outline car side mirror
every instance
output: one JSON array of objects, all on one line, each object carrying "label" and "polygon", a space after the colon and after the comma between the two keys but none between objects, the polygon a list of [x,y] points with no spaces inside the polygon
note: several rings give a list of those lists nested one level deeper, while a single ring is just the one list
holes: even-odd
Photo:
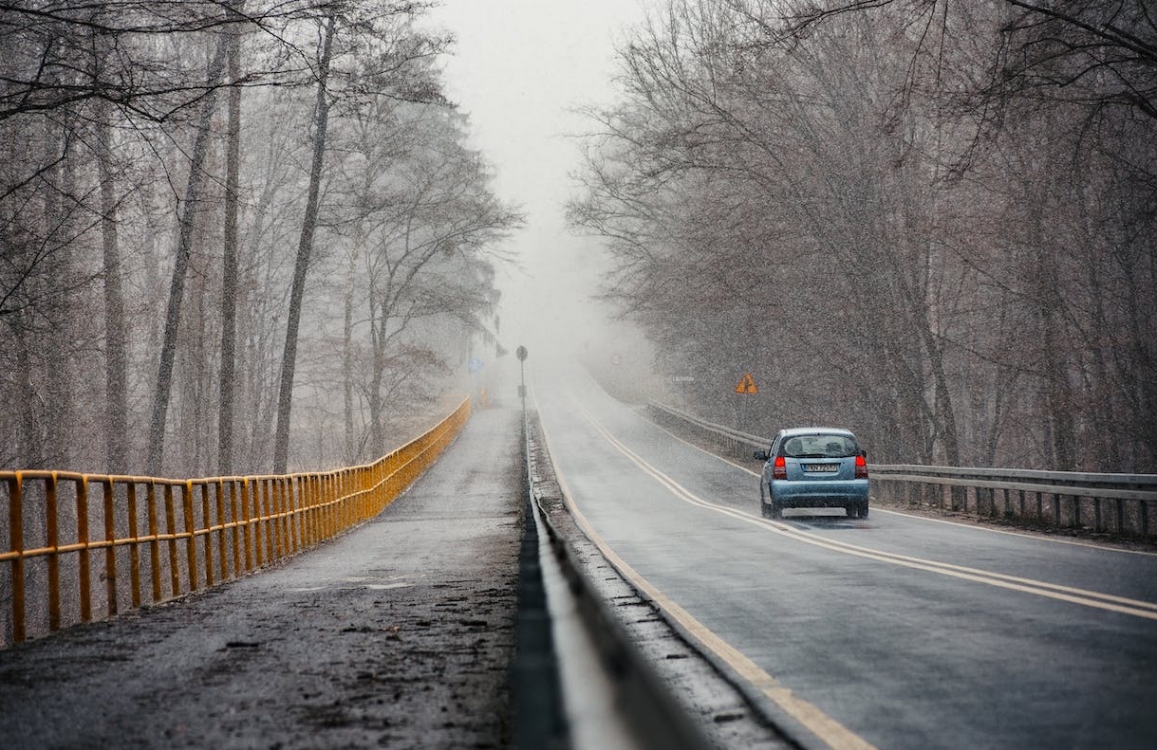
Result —
[{"label": "car side mirror", "polygon": [[860,452],[861,454],[865,459],[866,460],[868,456],[868,453],[866,449],[862,449]]},{"label": "car side mirror", "polygon": [[754,458],[761,461],[766,461],[770,459],[769,451],[756,451],[752,454]]}]

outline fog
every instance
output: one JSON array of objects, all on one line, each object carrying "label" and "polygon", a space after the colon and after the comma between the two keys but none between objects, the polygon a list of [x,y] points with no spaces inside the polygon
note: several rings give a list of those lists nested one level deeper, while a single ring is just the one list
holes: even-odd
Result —
[{"label": "fog", "polygon": [[[1157,28],[1145,0],[1039,6],[1002,0],[973,3],[781,3],[770,0],[600,0],[585,3],[455,0],[435,4],[258,2],[236,19],[208,0],[189,1],[174,20],[166,3],[109,4],[97,47],[79,5],[53,20],[19,4],[0,9],[0,148],[0,395],[15,411],[0,429],[0,466],[186,475],[366,461],[486,368],[506,369],[516,346],[530,348],[532,369],[566,351],[594,371],[658,398],[676,378],[681,405],[714,422],[737,421],[736,383],[750,372],[761,391],[748,401],[750,428],[768,433],[783,425],[825,423],[854,427],[888,461],[1129,472],[1157,467],[1156,265]],[[142,22],[161,24],[164,45],[138,33]],[[1092,76],[1083,50],[1103,53]]]},{"label": "fog", "polygon": [[515,253],[515,262],[500,268],[499,286],[502,293],[500,342],[510,350],[522,343],[532,352],[532,359],[579,357],[595,362],[630,357],[646,359],[641,338],[630,324],[612,320],[616,311],[594,299],[608,262],[600,239],[576,235],[566,224],[565,204],[576,192],[573,176],[580,166],[578,135],[590,132],[594,124],[577,110],[586,105],[608,106],[618,96],[611,82],[616,74],[615,46],[646,13],[640,0],[597,0],[581,3],[545,2],[538,0],[447,0],[431,14],[431,23],[454,34],[454,54],[445,60],[446,91],[470,116],[471,141],[496,169],[495,185],[500,198],[521,205],[527,224],[504,245]]}]

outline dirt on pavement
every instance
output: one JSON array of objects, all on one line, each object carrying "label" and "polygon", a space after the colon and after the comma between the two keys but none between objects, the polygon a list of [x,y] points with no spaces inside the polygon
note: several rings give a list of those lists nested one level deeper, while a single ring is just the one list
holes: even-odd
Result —
[{"label": "dirt on pavement", "polygon": [[512,654],[522,513],[518,445],[520,414],[512,409],[479,410],[453,446],[419,482],[375,519],[330,543],[260,573],[198,595],[0,651],[0,747],[9,750],[28,748],[352,748],[505,747],[509,739],[507,670]]}]

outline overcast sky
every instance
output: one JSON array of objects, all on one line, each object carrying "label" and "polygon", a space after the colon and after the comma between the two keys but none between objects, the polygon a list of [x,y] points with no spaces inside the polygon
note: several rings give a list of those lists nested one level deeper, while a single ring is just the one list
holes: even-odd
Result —
[{"label": "overcast sky", "polygon": [[615,73],[614,45],[624,37],[626,27],[643,19],[644,0],[447,0],[431,14],[432,23],[456,35],[456,53],[447,60],[445,77],[449,94],[471,118],[474,143],[497,169],[496,191],[503,200],[521,205],[529,220],[508,246],[519,254],[525,272],[504,280],[502,343],[510,348],[535,335],[529,328],[532,318],[575,327],[579,325],[560,306],[560,295],[579,296],[591,280],[576,278],[595,266],[589,254],[597,251],[597,240],[571,236],[565,227],[564,204],[574,188],[568,176],[578,168],[578,146],[569,135],[589,129],[591,125],[570,110],[580,105],[613,101],[612,78]]}]

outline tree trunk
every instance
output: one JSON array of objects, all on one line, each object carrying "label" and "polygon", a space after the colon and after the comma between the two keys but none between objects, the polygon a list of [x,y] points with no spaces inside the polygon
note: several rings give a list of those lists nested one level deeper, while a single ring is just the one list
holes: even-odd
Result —
[{"label": "tree trunk", "polygon": [[162,472],[165,424],[172,384],[172,374],[185,280],[192,243],[193,230],[198,210],[203,179],[203,167],[208,148],[210,126],[215,99],[214,88],[222,75],[228,38],[224,35],[219,38],[216,52],[207,73],[207,86],[210,90],[203,101],[190,166],[168,304],[149,435],[147,470],[150,475],[157,476]]},{"label": "tree trunk", "polygon": [[383,400],[381,390],[386,364],[387,328],[389,321],[389,299],[383,299],[378,324],[373,343],[373,355],[371,379],[368,402],[371,420],[371,455],[375,457],[383,455],[385,442],[383,411]]},{"label": "tree trunk", "polygon": [[356,250],[350,254],[344,308],[343,331],[343,376],[345,459],[347,463],[354,463],[358,460],[354,423],[354,381],[353,316],[357,277],[356,273],[358,254]]},{"label": "tree trunk", "polygon": [[[228,77],[231,84],[228,97],[227,149],[226,157],[225,216],[223,244],[222,325],[220,352],[220,396],[219,400],[217,472],[222,475],[232,475],[234,454],[233,437],[236,358],[236,332],[238,245],[238,193],[240,164],[241,88],[238,83],[240,76],[241,31],[235,27],[229,34]],[[239,1],[236,5],[239,13],[245,3]]]},{"label": "tree trunk", "polygon": [[321,175],[326,142],[329,102],[326,89],[336,20],[336,16],[329,16],[319,65],[316,110],[316,128],[308,194],[292,284],[279,391],[273,469],[275,473],[285,473],[287,469],[293,384],[297,350],[297,342],[305,284],[317,220]]},{"label": "tree trunk", "polygon": [[48,468],[44,465],[44,455],[45,451],[39,406],[44,403],[33,382],[34,365],[30,353],[30,345],[26,321],[29,314],[22,310],[8,316],[14,322],[11,326],[11,331],[15,344],[15,352],[18,375],[19,411],[20,417],[17,461],[22,465],[30,469]]},{"label": "tree trunk", "polygon": [[46,257],[45,272],[46,288],[54,301],[41,311],[51,326],[45,353],[45,385],[46,461],[54,468],[71,468],[72,398],[70,353],[72,349],[71,338],[75,309],[73,267],[73,206],[63,197],[75,195],[75,174],[69,150],[70,135],[67,122],[71,119],[66,113],[63,128],[52,122],[45,122],[45,164],[56,164],[46,175],[50,188],[44,192],[44,236],[51,249]]},{"label": "tree trunk", "polygon": [[[1051,467],[1057,470],[1071,470],[1075,468],[1074,429],[1072,389],[1066,369],[1067,362],[1064,331],[1058,330],[1064,323],[1064,304],[1051,248],[1052,238],[1046,228],[1046,204],[1050,204],[1050,196],[1035,189],[1034,182],[1026,182],[1025,187],[1026,200],[1030,201],[1029,243],[1035,287],[1032,291],[1034,313],[1040,326],[1043,385],[1043,394],[1051,438]],[[1037,181],[1047,184],[1047,172],[1041,167],[1036,174]],[[1052,132],[1052,118],[1046,118],[1046,132]]]},{"label": "tree trunk", "polygon": [[112,473],[128,473],[129,466],[127,371],[127,338],[121,264],[117,229],[118,213],[114,182],[111,128],[111,104],[101,104],[98,122],[98,146],[96,157],[101,194],[101,230],[102,234],[106,363],[105,370],[106,382],[105,435],[107,454],[106,470]]}]

